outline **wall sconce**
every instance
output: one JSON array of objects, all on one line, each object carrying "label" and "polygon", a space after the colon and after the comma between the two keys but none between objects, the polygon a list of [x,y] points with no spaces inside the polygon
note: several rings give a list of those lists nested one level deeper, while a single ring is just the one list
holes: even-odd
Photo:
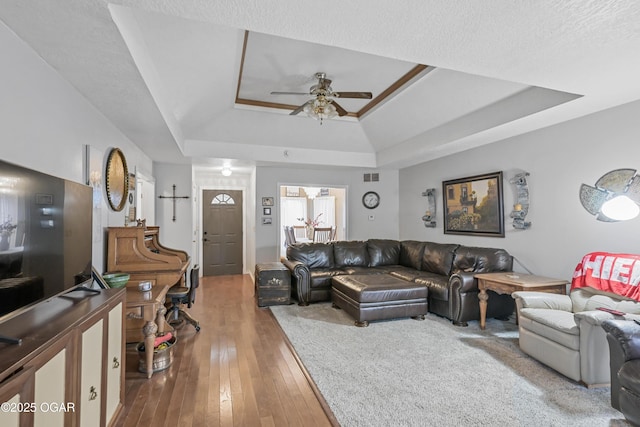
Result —
[{"label": "wall sconce", "polygon": [[427,209],[425,213],[422,217],[425,227],[432,228],[436,227],[435,215],[436,217],[436,205],[435,194],[436,190],[435,188],[431,188],[422,193],[422,197],[423,196],[427,197]]},{"label": "wall sconce", "polygon": [[584,184],[581,185],[579,194],[582,205],[590,214],[595,215],[597,220],[605,222],[612,222],[628,220],[636,217],[640,212],[640,176],[637,175],[635,169],[617,169],[609,172],[598,179],[595,184],[595,187]]},{"label": "wall sconce", "polygon": [[531,222],[525,221],[525,218],[528,213],[529,205],[529,192],[526,178],[530,174],[527,172],[523,172],[515,175],[509,182],[516,186],[516,203],[514,204],[514,208],[510,215],[513,220],[513,227],[517,229],[527,229],[531,226]]}]

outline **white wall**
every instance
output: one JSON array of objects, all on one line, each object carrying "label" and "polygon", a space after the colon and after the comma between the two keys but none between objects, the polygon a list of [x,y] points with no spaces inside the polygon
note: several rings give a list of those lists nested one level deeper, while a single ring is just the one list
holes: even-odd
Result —
[{"label": "white wall", "polygon": [[[154,163],[154,169],[156,178],[155,189],[156,193],[155,198],[155,215],[156,223],[160,228],[160,243],[167,247],[186,251],[193,259],[193,244],[195,240],[195,230],[192,213],[196,208],[196,201],[193,196],[191,165],[177,164]],[[175,195],[179,197],[187,196],[188,199],[180,198],[175,201],[175,221],[173,220],[174,212],[174,204],[172,199],[160,199],[158,196],[173,197],[173,185],[177,185]],[[192,258],[191,266],[196,263]]]},{"label": "white wall", "polygon": [[[281,185],[304,185],[317,187],[346,186],[348,227],[347,232],[347,240],[365,240],[371,238],[384,238],[397,239],[399,234],[398,219],[399,210],[398,187],[398,170],[326,169],[328,170],[273,167],[258,167],[256,177],[256,217],[262,217],[261,197],[274,197],[276,205],[272,212],[279,212],[279,189]],[[256,263],[279,260],[279,215],[274,215],[272,225],[256,224]],[[367,191],[376,191],[381,197],[380,207],[372,210],[366,209],[362,204],[362,195]],[[364,172],[379,172],[380,182],[363,182]],[[368,215],[374,215],[374,219],[370,221]]]},{"label": "white wall", "polygon": [[[640,232],[640,218],[625,222],[605,223],[596,220],[583,209],[578,196],[581,183],[593,185],[598,178],[610,170],[621,168],[640,169],[640,101],[479,148],[401,170],[400,175],[400,238],[459,243],[467,245],[505,248],[536,274],[566,279],[570,279],[577,263],[584,254],[593,251],[638,253],[639,247],[636,239]],[[448,235],[443,234],[442,181],[496,171],[504,171],[505,238]],[[531,174],[528,178],[531,204],[527,220],[533,222],[529,230],[515,230],[509,217],[515,198],[515,188],[508,180],[523,169]],[[420,194],[429,187],[437,188],[437,229],[425,228],[420,218],[426,209],[426,198]]]},{"label": "white wall", "polygon": [[[119,147],[125,155],[130,171],[143,170],[150,176],[154,170],[150,158],[144,154],[34,52],[0,21],[0,51],[3,57],[0,69],[0,158],[13,163],[77,182],[83,182],[83,167],[84,145],[91,145],[106,156],[113,147]],[[99,220],[103,227],[124,225],[125,211],[117,213],[110,211],[103,197]],[[103,236],[94,237],[93,263],[99,271],[104,271],[105,261]]]}]

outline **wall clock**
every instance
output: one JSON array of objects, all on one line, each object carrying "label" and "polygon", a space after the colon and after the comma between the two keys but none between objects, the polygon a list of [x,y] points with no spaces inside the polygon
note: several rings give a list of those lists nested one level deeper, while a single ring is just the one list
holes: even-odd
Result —
[{"label": "wall clock", "polygon": [[365,207],[369,209],[372,209],[377,208],[380,202],[380,197],[377,193],[372,191],[369,191],[364,194],[362,198],[362,202]]},{"label": "wall clock", "polygon": [[128,179],[129,178],[126,160],[121,150],[117,148],[113,148],[109,154],[106,165],[106,193],[108,203],[112,210],[117,211],[122,211],[127,201],[127,197],[129,188]]}]

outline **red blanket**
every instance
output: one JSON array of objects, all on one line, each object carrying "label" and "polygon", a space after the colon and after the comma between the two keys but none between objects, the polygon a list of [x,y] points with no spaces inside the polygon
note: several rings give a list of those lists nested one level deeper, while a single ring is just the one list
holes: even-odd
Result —
[{"label": "red blanket", "polygon": [[581,261],[577,266],[574,273],[571,285],[572,290],[576,288],[589,287],[616,294],[640,301],[640,255],[628,254],[616,254],[604,252],[595,252],[585,255]]}]

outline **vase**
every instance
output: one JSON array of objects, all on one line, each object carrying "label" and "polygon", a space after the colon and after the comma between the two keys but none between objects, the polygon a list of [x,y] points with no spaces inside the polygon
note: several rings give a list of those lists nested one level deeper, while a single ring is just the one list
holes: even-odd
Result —
[{"label": "vase", "polygon": [[10,245],[9,238],[10,234],[1,233],[0,236],[0,251],[6,251],[8,250]]},{"label": "vase", "polygon": [[310,225],[306,227],[306,234],[308,239],[313,239],[313,237],[314,227]]}]

